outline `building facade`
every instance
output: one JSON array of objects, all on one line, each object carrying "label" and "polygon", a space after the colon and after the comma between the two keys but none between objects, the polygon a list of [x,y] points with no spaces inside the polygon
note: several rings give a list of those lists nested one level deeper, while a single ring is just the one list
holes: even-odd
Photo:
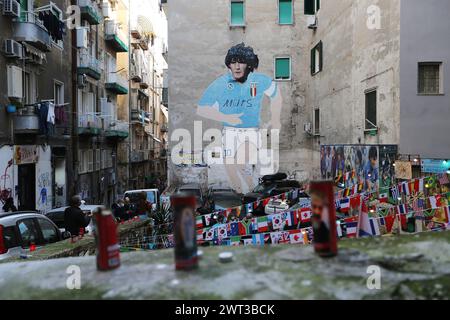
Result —
[{"label": "building facade", "polygon": [[[177,157],[180,153],[177,129],[183,128],[195,137],[194,123],[200,121],[203,133],[210,128],[221,128],[218,124],[197,116],[197,106],[206,89],[219,76],[228,72],[224,59],[228,49],[241,42],[252,47],[259,58],[258,72],[272,77],[281,91],[282,98],[279,170],[301,181],[321,177],[321,146],[383,146],[382,150],[420,157],[443,159],[450,157],[448,140],[445,135],[450,102],[446,93],[449,83],[444,74],[448,69],[448,56],[450,49],[443,39],[449,27],[447,20],[435,16],[430,12],[448,12],[448,1],[436,0],[431,3],[381,0],[376,2],[348,0],[339,1],[301,0],[224,0],[214,1],[198,0],[185,3],[179,0],[168,1],[171,73],[169,99],[172,111],[170,116],[171,150],[176,146]],[[169,161],[169,183],[179,184],[193,182],[205,184],[228,183],[222,171],[210,167],[202,157],[196,157],[197,150],[192,140],[190,160],[180,165]],[[210,141],[203,136],[203,150]],[[262,122],[268,120],[261,113]],[[255,176],[255,172],[248,172],[248,176]],[[426,133],[425,126],[431,128]]]},{"label": "building facade", "polygon": [[0,82],[0,105],[2,113],[0,117],[0,149],[1,195],[0,212],[7,198],[12,198],[18,210],[34,210],[45,212],[53,207],[65,204],[70,187],[74,183],[73,176],[71,129],[72,119],[70,102],[72,93],[71,80],[71,33],[66,29],[63,21],[65,12],[69,4],[68,0],[43,1],[21,0],[19,1],[2,1],[0,5],[2,9],[0,15],[0,38],[2,49],[0,56],[0,68],[2,72]]},{"label": "building facade", "polygon": [[[163,55],[167,47],[167,23],[159,0],[148,1],[156,14],[141,22],[145,25],[155,26],[150,33],[158,42],[158,47],[147,37],[148,53],[141,56],[139,61],[134,61],[134,45],[131,26],[134,15],[129,6],[129,0],[57,0],[53,1],[23,0],[1,0],[0,5],[0,69],[4,71],[0,77],[0,129],[1,211],[4,203],[11,198],[19,210],[34,210],[45,212],[55,207],[65,206],[72,195],[78,194],[89,204],[111,205],[125,190],[144,186],[131,184],[130,171],[136,177],[149,176],[155,171],[163,178],[165,161],[159,154],[151,154],[160,144],[153,145],[152,139],[163,142],[164,128],[167,124],[167,108],[161,104],[163,72],[168,67]],[[132,144],[131,131],[135,135],[132,108],[134,101],[143,98],[144,107],[152,121],[148,123],[147,158],[141,163],[147,168],[143,175],[130,168],[135,150],[142,147],[138,143]],[[142,81],[137,84],[135,69],[130,68],[130,61],[134,68],[141,70]]]}]

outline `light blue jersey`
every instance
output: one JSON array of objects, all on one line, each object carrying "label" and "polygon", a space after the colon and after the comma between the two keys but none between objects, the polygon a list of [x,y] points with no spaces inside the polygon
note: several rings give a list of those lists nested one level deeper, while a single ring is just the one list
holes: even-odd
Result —
[{"label": "light blue jersey", "polygon": [[243,124],[239,125],[232,125],[224,123],[225,126],[240,128],[259,128],[260,122],[261,103],[265,94],[271,98],[275,97],[277,90],[277,85],[271,78],[263,74],[251,72],[248,76],[246,83],[240,83],[233,78],[231,72],[229,72],[214,81],[206,90],[198,103],[199,107],[208,106],[212,106],[217,102],[219,105],[219,112],[226,114],[243,114],[241,118]]}]

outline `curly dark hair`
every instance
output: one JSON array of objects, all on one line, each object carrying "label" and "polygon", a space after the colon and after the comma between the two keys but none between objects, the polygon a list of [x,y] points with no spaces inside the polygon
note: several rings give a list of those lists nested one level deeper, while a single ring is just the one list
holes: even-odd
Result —
[{"label": "curly dark hair", "polygon": [[253,72],[254,70],[258,68],[259,62],[258,56],[254,52],[253,48],[249,46],[246,47],[244,43],[239,43],[241,44],[236,45],[229,49],[225,59],[225,63],[228,68],[230,68],[230,64],[234,61],[247,64],[247,69],[248,67],[249,72]]}]

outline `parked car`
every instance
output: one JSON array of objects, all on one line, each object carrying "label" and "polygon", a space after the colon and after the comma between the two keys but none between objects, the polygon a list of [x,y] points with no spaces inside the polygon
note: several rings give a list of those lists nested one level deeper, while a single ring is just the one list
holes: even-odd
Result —
[{"label": "parked car", "polygon": [[141,194],[144,192],[147,194],[147,201],[151,202],[152,204],[152,210],[154,211],[159,207],[160,203],[160,193],[158,189],[141,189],[139,190],[130,190],[125,192],[124,194],[124,198],[128,197],[130,200],[131,204],[132,204],[136,205],[138,202]]},{"label": "parked car", "polygon": [[[282,173],[277,173],[279,174],[265,176],[260,179],[260,184],[255,187],[253,191],[248,193],[243,196],[242,201],[243,204],[247,204],[251,203],[267,198],[289,192],[295,189],[300,189],[301,185],[298,181],[294,180],[288,180],[286,174]],[[265,213],[264,206],[261,201],[259,206],[253,210],[253,215],[264,215]],[[298,200],[298,198],[290,202],[289,205],[295,204]]]},{"label": "parked car", "polygon": [[[44,214],[44,215],[52,221],[52,222],[56,224],[61,232],[65,232],[64,216],[64,212],[67,207],[62,207],[53,209]],[[93,234],[95,228],[93,220],[89,217],[99,208],[105,209],[104,205],[89,205],[81,204],[80,208],[89,220],[89,224],[85,229],[87,234]]]},{"label": "parked car", "polygon": [[198,207],[202,207],[204,203],[205,198],[201,186],[198,184],[186,184],[176,189],[176,193],[182,193],[194,195],[197,199],[197,205]]},{"label": "parked car", "polygon": [[214,211],[218,211],[239,206],[242,204],[242,195],[237,193],[236,191],[231,188],[218,185],[214,185],[209,187],[208,192],[208,198],[211,202],[213,212]]},{"label": "parked car", "polygon": [[50,219],[43,215],[35,212],[15,212],[13,213],[0,213],[0,260],[2,260],[13,257],[19,257],[30,252],[30,247],[33,243],[37,248],[60,241],[64,239],[63,235],[55,224]]}]

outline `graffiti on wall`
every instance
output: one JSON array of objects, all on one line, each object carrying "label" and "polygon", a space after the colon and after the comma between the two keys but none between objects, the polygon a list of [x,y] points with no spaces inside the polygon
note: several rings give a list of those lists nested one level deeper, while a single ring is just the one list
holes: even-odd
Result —
[{"label": "graffiti on wall", "polygon": [[38,205],[42,207],[46,207],[48,203],[48,192],[51,185],[51,176],[49,172],[43,172],[45,173],[41,173],[38,177],[38,193],[39,191]]},{"label": "graffiti on wall", "polygon": [[322,179],[333,179],[339,182],[340,186],[345,188],[361,184],[364,191],[376,191],[380,188],[391,186],[395,178],[395,167],[393,166],[397,152],[397,146],[356,145],[322,145],[320,149],[320,169]]},{"label": "graffiti on wall", "polygon": [[9,173],[13,165],[13,159],[11,159],[8,163],[3,173],[0,177],[0,200],[3,205],[9,197],[13,196],[12,195],[12,189],[10,186],[13,184],[11,175]]},{"label": "graffiti on wall", "polygon": [[[273,153],[274,145],[278,146],[278,135],[281,127],[280,118],[282,103],[281,93],[276,81],[266,75],[255,72],[259,65],[259,59],[252,48],[242,43],[229,49],[225,58],[225,64],[229,70],[211,83],[204,92],[198,103],[197,112],[199,116],[222,124],[222,132],[218,135],[222,137],[221,146],[211,151],[211,156],[207,156],[208,164],[219,165],[225,167],[227,181],[236,191],[245,192],[252,188],[255,183],[254,176],[274,173],[278,171],[278,149]],[[265,108],[270,116],[267,125],[261,122],[261,115]],[[262,130],[270,128],[271,138],[275,137],[269,150],[267,143],[268,132]],[[262,104],[266,100],[270,100],[270,106],[266,107]]]}]

